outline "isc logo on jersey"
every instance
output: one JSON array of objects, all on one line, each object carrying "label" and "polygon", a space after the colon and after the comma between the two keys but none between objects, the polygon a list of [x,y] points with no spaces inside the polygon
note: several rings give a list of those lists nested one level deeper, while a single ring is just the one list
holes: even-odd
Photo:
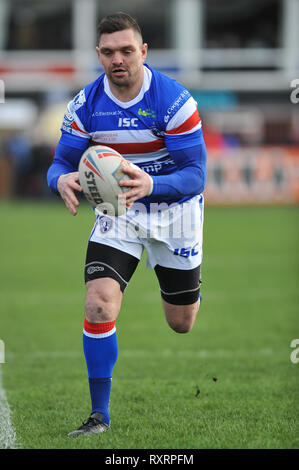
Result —
[{"label": "isc logo on jersey", "polygon": [[126,118],[119,118],[118,123],[118,127],[138,127],[138,124],[137,125],[136,121],[138,122],[138,118],[128,118],[124,117]]}]

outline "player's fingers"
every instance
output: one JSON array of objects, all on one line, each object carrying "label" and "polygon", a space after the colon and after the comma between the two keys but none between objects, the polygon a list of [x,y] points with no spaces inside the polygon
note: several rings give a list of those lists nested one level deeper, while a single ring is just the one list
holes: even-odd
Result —
[{"label": "player's fingers", "polygon": [[70,174],[68,179],[66,181],[68,185],[68,186],[77,191],[81,192],[82,190],[82,188],[80,184],[79,177],[79,172],[75,172]]},{"label": "player's fingers", "polygon": [[79,172],[78,171],[73,173],[75,180],[76,181],[80,182],[79,181]]},{"label": "player's fingers", "polygon": [[76,209],[70,201],[66,199],[64,199],[65,204],[68,210],[71,214],[71,215],[75,215],[77,214],[77,210]]},{"label": "player's fingers", "polygon": [[138,176],[139,171],[127,165],[122,162],[121,164],[124,172],[125,173],[132,177],[133,178],[137,176]]},{"label": "player's fingers", "polygon": [[118,198],[119,200],[122,204],[128,202],[132,196],[128,195],[126,191],[125,193],[122,193],[118,195]]},{"label": "player's fingers", "polygon": [[79,201],[78,200],[72,191],[68,191],[65,195],[64,200],[67,207],[72,214],[75,215],[77,214],[76,207],[80,206],[79,205]]},{"label": "player's fingers", "polygon": [[124,187],[129,187],[138,186],[140,183],[138,181],[134,180],[122,180],[119,182],[119,186]]},{"label": "player's fingers", "polygon": [[71,181],[70,183],[70,187],[75,190],[81,192],[82,192],[83,189],[82,188],[79,183],[75,182],[76,181]]},{"label": "player's fingers", "polygon": [[80,206],[79,205],[79,201],[78,200],[74,194],[75,193],[71,193],[69,199],[72,205],[76,207]]},{"label": "player's fingers", "polygon": [[69,188],[81,192],[82,188],[79,181],[79,172],[75,172],[67,175],[62,175],[60,179],[58,181],[58,189],[60,189],[60,192],[65,191]]},{"label": "player's fingers", "polygon": [[137,194],[135,193],[139,192],[139,187],[135,186],[134,187],[130,187],[122,193],[126,198],[131,197],[131,196]]},{"label": "player's fingers", "polygon": [[124,194],[126,198],[126,202],[130,204],[131,203],[142,197],[139,191],[132,190],[125,193]]}]

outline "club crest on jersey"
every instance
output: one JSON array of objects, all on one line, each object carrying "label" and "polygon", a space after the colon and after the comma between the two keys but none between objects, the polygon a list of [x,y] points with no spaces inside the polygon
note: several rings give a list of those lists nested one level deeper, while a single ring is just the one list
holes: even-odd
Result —
[{"label": "club crest on jersey", "polygon": [[85,102],[86,100],[85,96],[85,92],[83,88],[75,97],[73,101],[73,110],[75,111],[79,109]]},{"label": "club crest on jersey", "polygon": [[99,220],[99,224],[101,233],[105,233],[109,231],[112,227],[113,223],[112,219],[106,216],[100,216]]}]

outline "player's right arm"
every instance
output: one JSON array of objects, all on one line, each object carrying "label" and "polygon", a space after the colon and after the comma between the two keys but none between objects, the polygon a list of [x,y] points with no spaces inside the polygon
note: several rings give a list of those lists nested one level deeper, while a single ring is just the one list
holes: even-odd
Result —
[{"label": "player's right arm", "polygon": [[77,207],[79,206],[79,202],[76,196],[75,191],[81,192],[82,188],[79,183],[78,172],[75,172],[61,175],[58,180],[58,190],[67,208],[72,215],[77,215]]},{"label": "player's right arm", "polygon": [[65,114],[61,129],[62,133],[60,140],[57,146],[53,162],[48,171],[47,176],[47,181],[50,188],[54,193],[59,193],[69,211],[72,215],[76,215],[79,202],[76,196],[76,191],[82,191],[79,181],[78,174],[78,166],[82,155],[89,145],[90,136],[86,131],[82,123],[82,119],[84,116],[83,111],[85,100],[84,89],[68,104],[66,115]]},{"label": "player's right arm", "polygon": [[47,176],[47,181],[50,188],[54,193],[59,193],[72,216],[77,214],[76,206],[77,208],[79,206],[79,202],[76,196],[76,191],[82,192],[82,189],[79,183],[78,170],[77,172],[78,166],[83,150],[68,146],[59,141],[55,154],[53,162],[48,171]]}]

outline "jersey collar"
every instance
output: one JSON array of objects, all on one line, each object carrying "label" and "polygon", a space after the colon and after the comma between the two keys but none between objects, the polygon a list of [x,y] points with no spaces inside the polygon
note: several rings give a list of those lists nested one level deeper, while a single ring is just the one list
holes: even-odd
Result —
[{"label": "jersey collar", "polygon": [[119,100],[112,94],[106,74],[104,77],[104,90],[111,100],[117,104],[120,108],[126,109],[136,104],[142,100],[144,96],[144,95],[148,90],[150,87],[152,75],[151,71],[148,67],[144,66],[144,76],[143,83],[141,89],[139,93],[134,99],[127,102],[123,102]]}]

